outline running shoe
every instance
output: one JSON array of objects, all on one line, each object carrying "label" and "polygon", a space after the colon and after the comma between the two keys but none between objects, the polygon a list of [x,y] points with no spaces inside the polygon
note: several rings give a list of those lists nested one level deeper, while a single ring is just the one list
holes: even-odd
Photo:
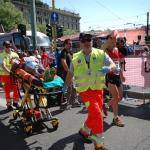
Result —
[{"label": "running shoe", "polygon": [[95,150],[108,150],[108,149],[101,147],[99,148],[95,148]]},{"label": "running shoe", "polygon": [[81,107],[81,103],[80,103],[77,101],[76,101],[72,104],[72,108],[77,107]]},{"label": "running shoe", "polygon": [[9,111],[13,111],[14,110],[12,106],[10,105],[11,106],[7,106],[7,110]]},{"label": "running shoe", "polygon": [[80,129],[78,133],[79,133],[79,134],[83,139],[85,143],[89,143],[89,144],[93,142],[91,141],[93,140],[89,139],[89,134],[84,134],[81,129]]},{"label": "running shoe", "polygon": [[13,106],[16,107],[17,110],[19,110],[21,106],[17,103],[13,103]]},{"label": "running shoe", "polygon": [[115,119],[113,117],[113,121],[112,124],[113,124],[120,127],[124,127],[124,124],[122,120],[118,117]]},{"label": "running shoe", "polygon": [[107,108],[106,109],[105,104],[103,104],[103,113],[106,115],[104,116],[108,116],[108,113],[109,107]]}]

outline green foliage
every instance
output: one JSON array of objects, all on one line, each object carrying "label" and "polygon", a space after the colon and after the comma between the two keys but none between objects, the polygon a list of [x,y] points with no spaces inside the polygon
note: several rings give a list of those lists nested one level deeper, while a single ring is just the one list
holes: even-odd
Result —
[{"label": "green foliage", "polygon": [[19,23],[20,24],[25,24],[25,20],[23,19],[23,15],[21,11],[20,13],[17,9],[12,3],[8,2],[4,3],[4,1],[2,0],[0,0],[0,12],[1,10],[0,17],[0,24],[3,25],[5,32],[9,32],[14,29],[17,29]]},{"label": "green foliage", "polygon": [[38,22],[37,23],[37,31],[41,32],[46,34],[46,23],[44,21],[42,24]]},{"label": "green foliage", "polygon": [[70,35],[75,35],[80,34],[74,30],[67,29],[67,30],[63,32],[64,37],[65,36]]}]

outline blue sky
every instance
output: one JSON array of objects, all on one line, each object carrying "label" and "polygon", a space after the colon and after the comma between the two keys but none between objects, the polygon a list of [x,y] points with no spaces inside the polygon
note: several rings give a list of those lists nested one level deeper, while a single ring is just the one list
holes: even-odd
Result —
[{"label": "blue sky", "polygon": [[[109,0],[55,0],[55,8],[66,9],[73,11],[80,14],[81,19],[80,21],[80,25],[81,31],[87,31],[92,30],[90,29],[97,30],[112,29],[122,29],[127,28],[125,29],[139,27],[142,25],[146,25],[147,23],[147,12],[149,12],[149,17],[150,15],[150,0],[113,0],[115,1]],[[52,0],[40,0],[42,1],[50,6],[52,6]],[[149,22],[150,24],[150,20],[149,18]]]}]

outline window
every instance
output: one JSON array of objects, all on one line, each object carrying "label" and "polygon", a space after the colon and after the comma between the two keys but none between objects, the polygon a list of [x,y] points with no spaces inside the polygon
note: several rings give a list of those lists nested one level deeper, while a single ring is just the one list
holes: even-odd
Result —
[{"label": "window", "polygon": [[21,6],[20,11],[22,11],[23,13],[24,10]]},{"label": "window", "polygon": [[69,29],[69,23],[67,23],[67,29]]}]

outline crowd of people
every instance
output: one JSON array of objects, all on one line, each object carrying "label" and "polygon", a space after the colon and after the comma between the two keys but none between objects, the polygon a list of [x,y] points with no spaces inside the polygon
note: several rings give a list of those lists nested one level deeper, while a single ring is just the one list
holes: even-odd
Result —
[{"label": "crowd of people", "polygon": [[[44,69],[49,68],[55,67],[57,71],[56,74],[63,79],[64,83],[62,90],[67,99],[68,104],[60,108],[60,110],[66,110],[70,104],[72,108],[76,107],[80,107],[81,105],[78,99],[78,93],[83,101],[88,112],[88,115],[86,120],[80,129],[79,133],[85,142],[91,143],[93,142],[95,150],[104,150],[105,148],[104,144],[103,125],[103,118],[102,111],[107,117],[108,115],[109,107],[112,106],[114,116],[111,123],[122,128],[125,124],[118,115],[118,102],[122,100],[123,88],[123,82],[126,81],[118,61],[122,58],[128,55],[132,55],[134,52],[130,46],[126,44],[126,38],[122,37],[117,37],[117,32],[113,31],[112,33],[108,35],[105,44],[100,40],[97,41],[97,49],[93,48],[93,44],[92,35],[89,33],[80,33],[79,37],[80,45],[82,50],[72,55],[70,51],[72,47],[72,42],[69,38],[64,41],[63,50],[60,51],[57,47],[55,52],[52,44],[47,53],[45,47],[41,46],[39,52],[36,48],[33,53],[28,50],[22,56],[18,50],[18,54],[11,51],[10,41],[4,41],[3,45],[4,51],[0,55],[0,74],[3,88],[5,93],[6,102],[7,110],[12,111],[14,105],[17,109],[20,107],[18,103],[19,101],[19,95],[15,81],[11,77],[11,69],[12,65],[10,62],[11,58],[15,58],[20,59],[20,61],[24,67],[25,71],[29,72],[38,78],[43,77]],[[107,86],[113,98],[107,103],[103,104],[103,98],[104,86]],[[145,48],[145,55],[150,51]],[[11,89],[13,92],[13,97],[10,97]]]}]

